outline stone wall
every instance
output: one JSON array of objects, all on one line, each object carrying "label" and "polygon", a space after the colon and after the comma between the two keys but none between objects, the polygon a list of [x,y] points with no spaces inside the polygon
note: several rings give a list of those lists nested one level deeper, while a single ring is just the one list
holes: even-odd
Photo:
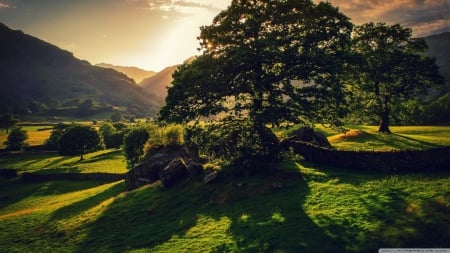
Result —
[{"label": "stone wall", "polygon": [[385,152],[359,151],[342,151],[322,148],[303,142],[293,141],[289,141],[282,144],[285,149],[292,147],[294,153],[302,155],[308,161],[324,165],[361,171],[378,172],[425,172],[450,171],[450,147],[440,147],[423,150],[383,151]]}]

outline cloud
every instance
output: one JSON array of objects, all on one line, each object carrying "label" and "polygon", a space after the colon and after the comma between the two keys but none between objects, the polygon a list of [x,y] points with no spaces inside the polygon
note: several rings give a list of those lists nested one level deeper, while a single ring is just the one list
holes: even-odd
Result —
[{"label": "cloud", "polygon": [[0,2],[0,9],[4,9],[11,8],[11,6],[9,4]]},{"label": "cloud", "polygon": [[369,22],[384,22],[390,24],[400,24],[404,26],[412,28],[416,36],[422,36],[444,31],[450,29],[450,2],[447,0],[392,0],[388,1],[382,0],[330,0],[333,5],[338,6],[343,13],[350,17],[355,24],[361,24]]},{"label": "cloud", "polygon": [[[217,1],[216,2],[209,0],[210,1],[188,0],[190,1],[184,0],[150,0],[144,1],[148,5],[146,9],[151,10],[157,10],[169,12],[174,12],[184,14],[194,14],[200,11],[205,11],[217,13],[222,9],[223,3],[221,2],[229,2],[227,1]],[[135,0],[127,0],[130,1],[137,1]],[[217,2],[220,4],[217,6]]]}]

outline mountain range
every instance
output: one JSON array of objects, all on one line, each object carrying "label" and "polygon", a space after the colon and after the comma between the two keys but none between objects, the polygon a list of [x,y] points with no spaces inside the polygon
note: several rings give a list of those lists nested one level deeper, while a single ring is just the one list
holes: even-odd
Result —
[{"label": "mountain range", "polygon": [[145,79],[153,76],[158,72],[145,70],[137,67],[125,66],[120,66],[104,63],[99,63],[101,64],[96,64],[96,66],[113,69],[117,71],[125,74],[129,77],[133,79],[138,84],[144,80]]},{"label": "mountain range", "polygon": [[115,70],[94,66],[88,62],[75,58],[73,54],[32,36],[25,34],[21,31],[13,30],[0,22],[0,113],[8,112],[18,114],[31,113],[30,107],[36,108],[36,104],[43,108],[53,108],[67,106],[77,100],[91,100],[96,104],[118,108],[122,108],[129,113],[141,116],[155,114],[164,102],[161,98],[149,93],[126,75]]},{"label": "mountain range", "polygon": [[[124,67],[103,63],[95,66],[86,61],[75,58],[71,53],[20,31],[12,30],[0,22],[0,113],[10,112],[18,114],[29,113],[30,109],[37,104],[49,108],[72,106],[74,101],[91,100],[98,104],[120,108],[124,108],[127,112],[138,116],[151,115],[155,114],[163,104],[169,87],[172,81],[172,75],[179,65],[169,66],[159,72],[145,70],[134,67]],[[446,90],[450,90],[450,52],[448,48],[450,41],[450,32],[425,37],[429,49],[426,54],[435,57],[441,73],[447,80]],[[192,61],[195,57],[191,57],[184,62]]]}]

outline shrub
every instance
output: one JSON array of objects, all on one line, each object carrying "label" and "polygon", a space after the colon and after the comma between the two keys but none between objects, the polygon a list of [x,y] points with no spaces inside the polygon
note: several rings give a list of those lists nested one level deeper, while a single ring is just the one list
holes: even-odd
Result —
[{"label": "shrub", "polygon": [[124,149],[127,162],[127,165],[129,169],[133,168],[140,160],[141,157],[144,153],[144,145],[148,140],[150,136],[146,128],[142,127],[136,127],[138,128],[133,128],[130,132],[125,135],[124,140]]},{"label": "shrub", "polygon": [[259,128],[255,127],[250,121],[231,121],[229,122],[212,123],[204,126],[194,126],[187,129],[185,137],[188,145],[195,147],[202,153],[207,155],[214,159],[220,160],[224,166],[237,164],[245,168],[255,165],[255,163],[271,161],[278,159],[279,151],[278,141],[275,135],[273,135],[269,129]]}]

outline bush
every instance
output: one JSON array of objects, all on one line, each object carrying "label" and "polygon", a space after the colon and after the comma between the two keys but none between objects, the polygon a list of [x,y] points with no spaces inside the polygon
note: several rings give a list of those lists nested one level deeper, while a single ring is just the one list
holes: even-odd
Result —
[{"label": "bush", "polygon": [[27,132],[24,130],[20,128],[13,128],[8,135],[7,140],[3,143],[6,145],[6,149],[9,150],[21,150],[29,145],[24,141],[28,139],[28,137]]},{"label": "bush", "polygon": [[185,136],[187,145],[195,147],[202,153],[207,155],[214,159],[220,160],[223,165],[227,166],[236,164],[247,169],[257,163],[272,161],[278,159],[279,151],[278,140],[269,129],[262,127],[255,127],[250,121],[232,121],[206,125],[208,126],[196,126],[188,128]]},{"label": "bush", "polygon": [[140,160],[141,157],[144,153],[144,145],[148,140],[150,136],[146,128],[140,127],[136,127],[138,128],[133,128],[130,132],[125,135],[124,140],[124,149],[127,162],[127,165],[129,169],[133,168]]}]

